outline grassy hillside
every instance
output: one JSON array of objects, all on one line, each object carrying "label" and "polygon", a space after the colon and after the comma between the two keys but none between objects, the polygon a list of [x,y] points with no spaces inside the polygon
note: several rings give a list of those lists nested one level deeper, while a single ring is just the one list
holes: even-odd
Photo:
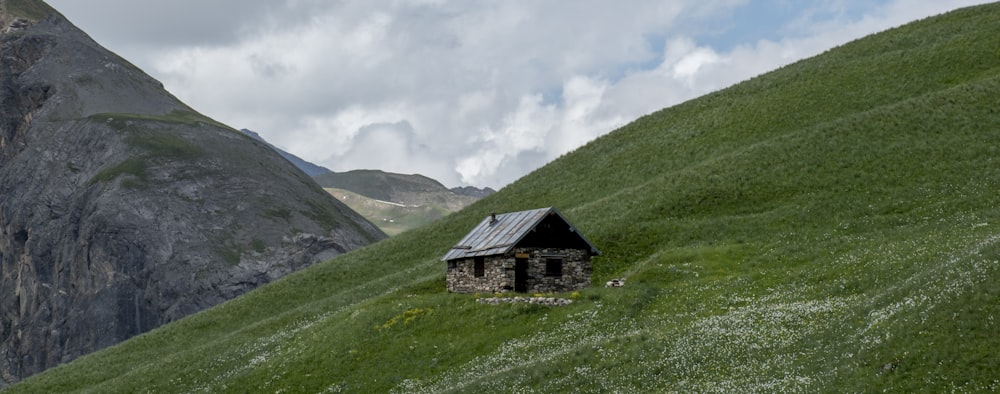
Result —
[{"label": "grassy hillside", "polygon": [[[235,300],[24,381],[10,392],[248,392],[417,392],[702,391],[727,392],[1000,391],[1000,268],[1000,23],[1000,4],[961,10],[866,38],[707,96],[644,117],[561,158],[455,215],[292,275]],[[523,305],[487,306],[444,290],[444,264],[437,260],[486,214],[545,206],[557,206],[604,254],[595,260],[595,285],[615,277],[628,277],[625,288],[581,290],[572,306],[557,308]]]},{"label": "grassy hillside", "polygon": [[4,19],[16,17],[19,18],[25,18],[36,21],[44,18],[45,16],[54,11],[50,6],[42,2],[30,0],[0,0],[0,10],[0,14],[9,14],[0,16]]}]

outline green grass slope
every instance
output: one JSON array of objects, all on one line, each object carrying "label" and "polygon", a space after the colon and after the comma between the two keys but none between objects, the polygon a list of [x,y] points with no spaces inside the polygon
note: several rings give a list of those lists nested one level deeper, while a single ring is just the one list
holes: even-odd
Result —
[{"label": "green grass slope", "polygon": [[[235,300],[31,378],[11,388],[10,392],[530,392],[735,392],[1000,391],[1000,268],[1000,23],[1000,4],[965,9],[872,36],[726,89],[644,117],[553,162],[470,207],[434,223],[292,275]],[[594,287],[580,292],[568,307],[478,304],[473,297],[444,291],[444,264],[437,260],[486,214],[545,206],[557,206],[604,254],[595,260]],[[599,285],[615,277],[627,277],[627,286],[610,290]]]},{"label": "green grass slope", "polygon": [[31,0],[0,0],[0,11],[7,11],[5,12],[0,12],[0,19],[17,18],[26,18],[35,21],[42,19],[50,13],[55,12],[52,8],[43,2]]}]

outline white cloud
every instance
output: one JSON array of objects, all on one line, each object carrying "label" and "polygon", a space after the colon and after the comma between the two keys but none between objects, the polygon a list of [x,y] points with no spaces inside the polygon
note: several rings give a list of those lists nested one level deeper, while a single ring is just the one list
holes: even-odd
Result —
[{"label": "white cloud", "polygon": [[[595,0],[565,2],[436,0],[388,2],[331,2],[320,0],[219,0],[192,17],[188,12],[195,0],[184,0],[151,9],[128,0],[49,1],[97,39],[163,81],[166,87],[197,110],[235,127],[254,129],[275,145],[334,170],[369,168],[427,175],[449,185],[501,186],[561,155],[637,117],[729,85],[862,36],[916,19],[983,1],[965,0],[934,1],[908,0],[813,2],[787,2],[778,7],[794,11],[776,23],[770,15],[757,15],[763,0],[702,0],[610,2]],[[775,25],[756,29],[777,34],[722,39],[715,33],[761,19]]]},{"label": "white cloud", "polygon": [[506,115],[497,129],[481,130],[481,141],[479,149],[470,155],[464,155],[459,158],[457,170],[465,183],[478,184],[495,177],[500,169],[524,151],[544,151],[547,136],[556,124],[556,107],[543,104],[541,94],[523,95],[517,108],[512,112]]},{"label": "white cloud", "polygon": [[685,80],[689,85],[694,86],[694,79],[698,74],[702,67],[720,62],[721,58],[715,51],[710,48],[696,46],[692,39],[685,38],[679,38],[670,41],[667,46],[668,50],[663,65],[669,67],[673,78],[679,80]]},{"label": "white cloud", "polygon": [[604,93],[608,87],[606,82],[582,76],[574,76],[564,83],[562,97],[563,101],[562,116],[554,130],[548,134],[546,142],[548,157],[556,157],[580,146],[602,134],[624,123],[624,119],[617,115],[603,116],[597,112],[604,100]]},{"label": "white cloud", "polygon": [[287,141],[287,149],[298,152],[310,157],[327,158],[336,158],[348,154],[352,148],[355,138],[367,128],[378,125],[395,124],[405,123],[407,118],[406,111],[402,106],[388,106],[371,109],[356,105],[337,111],[333,116],[306,116],[299,126],[287,128],[289,135],[283,135],[281,139]]}]

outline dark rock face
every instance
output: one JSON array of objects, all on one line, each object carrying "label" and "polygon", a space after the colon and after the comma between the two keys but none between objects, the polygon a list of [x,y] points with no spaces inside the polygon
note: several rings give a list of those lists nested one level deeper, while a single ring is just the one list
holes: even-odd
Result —
[{"label": "dark rock face", "polygon": [[12,19],[0,6],[0,70],[0,382],[10,383],[234,297],[288,273],[386,237],[376,227],[328,195],[308,177],[263,144],[200,115],[166,92],[158,82],[93,42],[56,12],[41,20]]}]

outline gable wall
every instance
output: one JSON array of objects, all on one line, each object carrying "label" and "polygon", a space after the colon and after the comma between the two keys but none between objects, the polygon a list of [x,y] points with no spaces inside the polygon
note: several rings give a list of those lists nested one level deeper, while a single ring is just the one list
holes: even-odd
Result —
[{"label": "gable wall", "polygon": [[[591,269],[589,253],[585,250],[577,249],[535,248],[515,248],[513,253],[526,253],[530,255],[528,269],[528,293],[562,292],[576,290],[588,287],[590,283]],[[546,275],[546,263],[549,258],[562,258],[562,276],[555,277]],[[510,262],[513,266],[513,257]]]}]

